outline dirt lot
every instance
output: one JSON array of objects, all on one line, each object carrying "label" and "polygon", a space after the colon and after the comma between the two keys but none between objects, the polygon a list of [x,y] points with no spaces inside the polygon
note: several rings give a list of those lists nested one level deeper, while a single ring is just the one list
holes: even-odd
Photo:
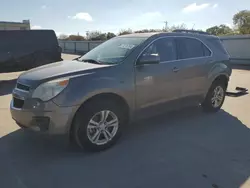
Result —
[{"label": "dirt lot", "polygon": [[[59,140],[41,135],[34,134],[20,130],[10,116],[9,110],[10,94],[18,73],[0,74],[0,80],[6,80],[0,84],[0,188],[49,188],[56,187],[60,188],[77,187],[96,188],[139,187],[162,187],[223,188],[250,187],[250,94],[239,97],[227,97],[222,110],[216,114],[206,114],[197,109],[190,109],[155,118],[129,126],[124,136],[116,146],[104,152],[93,154],[89,153],[73,152]],[[233,88],[237,85],[250,88],[250,71],[244,70],[234,70],[229,88]],[[64,56],[65,59],[72,59],[72,56]]]}]

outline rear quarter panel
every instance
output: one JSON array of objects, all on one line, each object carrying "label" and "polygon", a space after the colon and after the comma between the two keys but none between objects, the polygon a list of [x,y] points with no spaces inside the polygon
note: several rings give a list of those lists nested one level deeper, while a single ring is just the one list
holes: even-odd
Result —
[{"label": "rear quarter panel", "polygon": [[207,83],[206,90],[206,91],[205,95],[211,86],[214,80],[218,77],[222,75],[226,76],[229,81],[230,77],[230,76],[232,72],[232,71],[231,67],[229,63],[229,60],[222,60],[220,61],[214,61],[210,63],[209,67]]},{"label": "rear quarter panel", "polygon": [[231,77],[232,70],[229,59],[230,59],[230,56],[223,50],[224,48],[221,43],[221,45],[220,46],[219,38],[215,37],[209,37],[202,40],[204,40],[204,41],[212,51],[213,55],[212,53],[211,61],[207,64],[207,72],[208,70],[206,90],[208,91],[208,90],[213,82],[218,76],[223,75],[227,77],[229,81],[230,75]]}]

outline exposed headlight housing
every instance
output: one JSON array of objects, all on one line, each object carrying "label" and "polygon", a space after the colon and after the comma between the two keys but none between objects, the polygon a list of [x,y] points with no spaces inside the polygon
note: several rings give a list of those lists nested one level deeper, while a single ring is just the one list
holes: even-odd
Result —
[{"label": "exposed headlight housing", "polygon": [[47,101],[53,98],[63,91],[67,86],[69,82],[69,78],[61,78],[63,79],[58,79],[47,82],[44,83],[38,86],[34,91],[32,95],[32,98],[37,98],[42,100],[43,101]]}]

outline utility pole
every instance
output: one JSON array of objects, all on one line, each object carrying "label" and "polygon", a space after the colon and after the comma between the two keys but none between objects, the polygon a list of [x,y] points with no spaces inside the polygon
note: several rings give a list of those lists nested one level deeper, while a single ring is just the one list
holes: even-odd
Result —
[{"label": "utility pole", "polygon": [[86,31],[86,37],[88,41],[89,38],[89,31]]},{"label": "utility pole", "polygon": [[192,30],[194,30],[195,24],[194,24],[192,28]]},{"label": "utility pole", "polygon": [[168,26],[168,22],[166,21],[164,21],[165,25],[165,30],[167,30]]}]

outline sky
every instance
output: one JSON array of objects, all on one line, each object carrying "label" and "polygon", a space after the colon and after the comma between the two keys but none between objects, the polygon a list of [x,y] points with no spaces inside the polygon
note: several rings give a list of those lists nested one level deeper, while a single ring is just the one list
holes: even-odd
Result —
[{"label": "sky", "polygon": [[214,0],[210,1],[200,0],[180,0],[176,1],[158,0],[27,0],[23,1],[19,0],[8,0],[6,1],[1,1],[0,12],[0,21],[21,21],[25,19],[30,19],[32,29],[54,29],[57,35],[64,34],[78,34],[85,35],[87,31],[93,31],[112,32],[117,33],[122,29],[132,28],[132,30],[149,29],[163,29],[166,20],[169,25],[179,25],[183,23],[189,28],[200,29],[205,29],[218,24],[225,24],[233,28],[232,18],[234,14],[241,10],[250,9],[250,0],[239,0],[235,1],[221,0]]}]

